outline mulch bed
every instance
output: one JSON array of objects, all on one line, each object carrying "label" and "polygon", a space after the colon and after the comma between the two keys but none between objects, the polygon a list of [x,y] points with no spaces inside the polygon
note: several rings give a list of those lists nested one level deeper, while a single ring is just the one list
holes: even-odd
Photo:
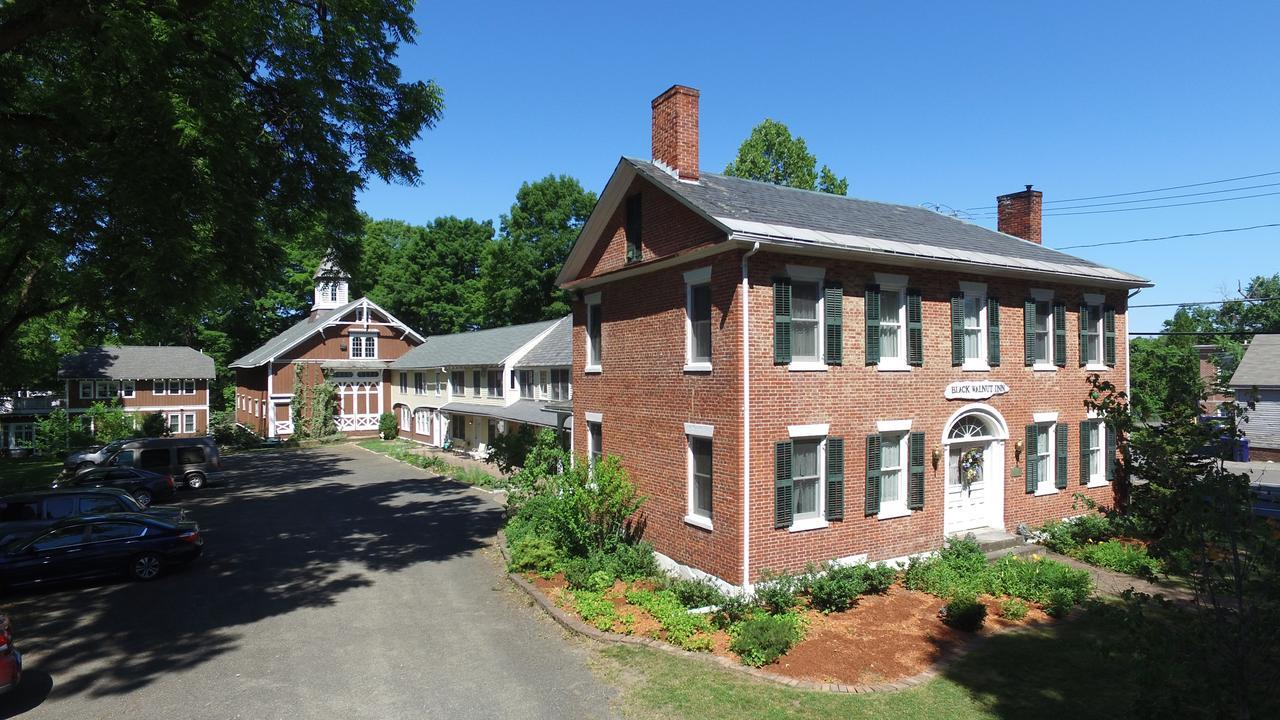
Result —
[{"label": "mulch bed", "polygon": [[[812,609],[804,611],[809,623],[805,638],[778,661],[762,669],[776,674],[809,682],[866,685],[899,681],[927,671],[946,655],[979,637],[1016,627],[1052,621],[1038,606],[1028,602],[1030,610],[1022,621],[1010,621],[1000,616],[1000,598],[979,597],[989,611],[982,630],[970,634],[945,625],[938,615],[945,601],[925,593],[908,590],[897,584],[881,595],[863,595],[849,611],[825,615]],[[605,595],[621,613],[630,613],[637,619],[631,634],[665,640],[661,625],[643,609],[627,604],[623,595],[627,586],[619,580]],[[574,611],[561,573],[547,579],[531,573],[525,577],[539,591],[565,610]],[[739,661],[729,649],[730,638],[726,632],[716,630],[713,637],[713,654]]]}]

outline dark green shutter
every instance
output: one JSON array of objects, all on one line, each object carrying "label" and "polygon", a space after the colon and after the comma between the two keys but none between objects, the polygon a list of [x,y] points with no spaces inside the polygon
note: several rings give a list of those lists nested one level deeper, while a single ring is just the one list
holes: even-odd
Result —
[{"label": "dark green shutter", "polygon": [[1037,302],[1035,298],[1025,298],[1024,303],[1024,365],[1030,367],[1035,364],[1035,331],[1037,307]]},{"label": "dark green shutter", "polygon": [[1062,302],[1054,302],[1053,307],[1054,329],[1054,363],[1060,367],[1066,367],[1066,334],[1067,330],[1066,311],[1066,305]]},{"label": "dark green shutter", "polygon": [[1088,304],[1082,304],[1079,306],[1078,325],[1078,340],[1079,364],[1081,368],[1087,365],[1088,359],[1086,349],[1086,330],[1089,326],[1090,320],[1090,312]]},{"label": "dark green shutter", "polygon": [[1115,309],[1110,306],[1104,306],[1103,312],[1104,330],[1104,362],[1109,367],[1113,367],[1116,363],[1116,339],[1115,316]]},{"label": "dark green shutter", "polygon": [[865,351],[865,365],[877,365],[880,360],[880,334],[881,298],[879,285],[867,285],[864,294]]},{"label": "dark green shutter", "polygon": [[907,337],[908,361],[911,366],[922,367],[924,354],[923,337],[922,296],[920,289],[907,289],[906,294],[907,322]]},{"label": "dark green shutter", "polygon": [[1055,474],[1055,488],[1064,489],[1068,487],[1068,469],[1067,464],[1069,436],[1069,431],[1066,425],[1059,423],[1055,427],[1056,447]]},{"label": "dark green shutter", "polygon": [[878,514],[880,509],[881,451],[880,435],[867,435],[866,442],[866,479],[865,516],[871,516]]},{"label": "dark green shutter", "polygon": [[792,306],[792,297],[790,280],[786,278],[775,278],[774,284],[774,364],[786,364],[791,362],[792,356],[792,326],[791,322]]},{"label": "dark green shutter", "polygon": [[1079,444],[1080,448],[1079,457],[1080,466],[1079,475],[1080,485],[1086,485],[1090,482],[1089,464],[1090,454],[1087,440],[1089,433],[1090,421],[1082,421],[1079,425]]},{"label": "dark green shutter", "polygon": [[1033,459],[1036,449],[1037,425],[1026,425],[1025,432],[1024,458],[1026,469],[1025,474],[1025,493],[1032,494],[1036,492],[1038,483],[1037,474],[1037,466]]},{"label": "dark green shutter", "polygon": [[909,440],[909,468],[910,472],[908,480],[908,508],[912,510],[918,510],[923,508],[925,495],[925,436],[923,432],[910,433]]},{"label": "dark green shutter", "polygon": [[843,292],[842,285],[837,282],[828,282],[825,286],[824,310],[825,324],[825,360],[828,365],[842,365],[843,335],[842,331],[843,317]]},{"label": "dark green shutter", "polygon": [[845,486],[844,478],[845,463],[844,440],[838,437],[828,437],[827,442],[826,493],[826,519],[834,521],[844,519]]},{"label": "dark green shutter", "polygon": [[793,446],[790,441],[776,443],[775,448],[775,528],[787,528],[791,526],[793,520],[794,506],[792,465]]},{"label": "dark green shutter", "polygon": [[957,291],[951,295],[951,330],[952,362],[954,366],[961,366],[964,361],[964,293]]},{"label": "dark green shutter", "polygon": [[1106,478],[1109,483],[1115,479],[1117,447],[1115,434],[1109,425],[1105,429]]},{"label": "dark green shutter", "polygon": [[1000,302],[998,297],[987,297],[987,325],[988,365],[993,367],[999,366],[1001,361],[1000,348]]}]

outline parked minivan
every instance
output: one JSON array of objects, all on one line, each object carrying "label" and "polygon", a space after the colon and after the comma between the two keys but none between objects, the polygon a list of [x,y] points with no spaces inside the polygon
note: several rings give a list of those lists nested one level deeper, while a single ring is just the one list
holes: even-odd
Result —
[{"label": "parked minivan", "polygon": [[142,438],[124,441],[120,447],[103,465],[133,467],[171,476],[176,483],[183,484],[192,489],[199,489],[211,484],[218,484],[226,479],[220,474],[221,467],[218,449],[212,438],[208,437],[191,438]]}]

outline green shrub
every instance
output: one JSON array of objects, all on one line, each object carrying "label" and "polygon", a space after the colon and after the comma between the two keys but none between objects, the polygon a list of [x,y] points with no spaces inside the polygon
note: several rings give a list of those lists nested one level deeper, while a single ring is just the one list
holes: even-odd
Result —
[{"label": "green shrub", "polygon": [[714,585],[706,581],[682,579],[676,579],[668,581],[665,588],[671,591],[685,608],[699,608],[721,605],[725,599],[723,593]]},{"label": "green shrub", "polygon": [[580,590],[572,594],[574,609],[585,621],[591,624],[599,630],[608,632],[619,618],[613,602],[603,596],[602,592],[585,590]]},{"label": "green shrub", "polygon": [[775,574],[768,570],[762,570],[761,579],[755,590],[756,598],[766,611],[773,614],[781,614],[789,612],[799,604],[799,599],[797,589],[797,580],[795,576],[784,574]]},{"label": "green shrub", "polygon": [[390,440],[396,438],[398,434],[398,427],[395,415],[389,412],[384,412],[379,417],[378,427],[380,437],[384,440]]},{"label": "green shrub", "polygon": [[735,627],[730,648],[748,666],[759,667],[773,663],[793,647],[803,636],[803,627],[799,617],[793,614],[781,614],[779,615],[757,615],[743,621]]},{"label": "green shrub", "polygon": [[1046,536],[1040,542],[1049,549],[1065,554],[1070,554],[1083,545],[1096,542],[1112,537],[1115,533],[1112,520],[1105,516],[1097,514],[1087,514],[1069,520],[1048,522],[1039,530]]},{"label": "green shrub", "polygon": [[587,589],[598,592],[602,592],[611,587],[614,583],[615,579],[612,573],[604,570],[598,570],[593,572],[587,577],[586,584]]},{"label": "green shrub", "polygon": [[890,588],[897,578],[897,572],[896,568],[886,565],[871,566],[867,565],[858,565],[865,587],[864,593],[882,594]]},{"label": "green shrub", "polygon": [[727,629],[758,611],[759,607],[753,599],[739,595],[725,595],[717,606],[716,610],[711,613],[710,618],[714,626],[720,629]]},{"label": "green shrub", "polygon": [[1029,611],[1027,604],[1023,600],[1016,598],[1008,598],[1001,603],[1001,616],[1012,621],[1020,621],[1026,617]]},{"label": "green shrub", "polygon": [[1065,617],[1078,602],[1071,588],[1067,587],[1055,587],[1049,591],[1044,607],[1046,613],[1055,618]]},{"label": "green shrub", "polygon": [[978,601],[977,596],[966,592],[961,592],[950,599],[943,609],[943,619],[946,624],[957,629],[968,632],[975,632],[983,625],[987,612],[985,605]]},{"label": "green shrub", "polygon": [[637,589],[631,589],[625,596],[628,602],[644,609],[652,615],[661,625],[666,634],[666,640],[686,650],[709,651],[712,646],[711,626],[709,618],[704,615],[691,614],[670,590],[653,591]]},{"label": "green shrub", "polygon": [[450,476],[455,480],[470,485],[486,488],[496,488],[502,485],[500,479],[482,469],[473,467],[466,467],[448,466]]},{"label": "green shrub", "polygon": [[862,568],[866,566],[857,566],[853,567],[831,567],[825,574],[814,579],[811,584],[810,591],[811,599],[814,607],[824,613],[841,612],[848,609],[867,588]]},{"label": "green shrub", "polygon": [[593,566],[590,558],[580,557],[574,557],[563,561],[561,567],[567,584],[573,589],[588,589],[591,575],[599,570]]},{"label": "green shrub", "polygon": [[610,557],[613,571],[616,577],[627,581],[631,581],[654,576],[660,574],[652,545],[645,541],[637,541],[618,544],[604,554]]},{"label": "green shrub", "polygon": [[518,572],[553,572],[559,563],[559,556],[551,542],[545,538],[533,535],[523,535],[518,542],[510,544],[510,554],[511,558],[509,569]]},{"label": "green shrub", "polygon": [[1108,540],[1100,543],[1082,545],[1071,554],[1075,557],[1090,564],[1128,574],[1144,577],[1150,577],[1162,571],[1162,563],[1151,556],[1143,545],[1126,543],[1116,540]]},{"label": "green shrub", "polygon": [[954,539],[935,556],[928,558],[912,558],[904,575],[904,583],[909,589],[921,591],[940,597],[951,597],[957,594],[969,594],[976,595],[986,589],[988,562],[976,542],[967,538]]},{"label": "green shrub", "polygon": [[990,566],[985,591],[997,595],[1008,595],[1043,604],[1048,601],[1051,591],[1062,588],[1072,600],[1072,605],[1081,602],[1092,592],[1092,580],[1087,571],[1075,569],[1057,561],[1036,558],[1026,559],[1015,556],[1004,556]]}]

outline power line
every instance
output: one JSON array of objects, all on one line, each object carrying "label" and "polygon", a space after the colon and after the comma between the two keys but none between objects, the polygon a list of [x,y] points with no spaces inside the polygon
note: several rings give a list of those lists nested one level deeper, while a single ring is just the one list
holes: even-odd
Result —
[{"label": "power line", "polygon": [[1266,297],[1262,298],[1239,298],[1223,300],[1196,302],[1168,303],[1154,304],[1143,304],[1127,305],[1129,309],[1136,308],[1177,307],[1188,307],[1206,305],[1222,304],[1240,302],[1264,302],[1280,300],[1280,297]]},{"label": "power line", "polygon": [[1078,212],[1067,212],[1045,213],[1043,217],[1052,217],[1080,215],[1105,214],[1187,206],[1208,204],[1270,196],[1280,195],[1280,191],[1227,198],[1149,206],[1144,207],[1103,210],[1093,210]]},{"label": "power line", "polygon": [[[1066,203],[1071,202],[1146,194],[1210,185],[1269,176],[1280,175],[1280,171],[1273,171],[1264,173],[1196,183],[1137,191],[1090,196],[1046,201],[1044,204]],[[977,207],[965,208],[963,210],[981,210],[990,209],[991,206],[981,206]]]},{"label": "power line", "polygon": [[[1134,200],[1127,200],[1093,204],[1075,205],[1068,207],[1050,209],[1050,212],[1055,212],[1088,208],[1152,202],[1163,200],[1185,198],[1263,188],[1280,186],[1280,183],[1267,183],[1257,185],[1243,186],[1235,188],[1165,196]],[[994,211],[980,214],[989,217],[999,214]]]},{"label": "power line", "polygon": [[1273,227],[1280,227],[1280,222],[1259,225],[1224,229],[1217,230],[1138,239],[1054,247],[1059,250],[1095,247],[1141,243],[1180,238],[1205,236],[1215,234],[1236,232]]},{"label": "power line", "polygon": [[1239,331],[1215,331],[1196,332],[1194,331],[1173,331],[1151,332],[1136,332],[1130,331],[1128,335],[1151,336],[1204,336],[1257,334],[1256,331],[1241,330]]}]

